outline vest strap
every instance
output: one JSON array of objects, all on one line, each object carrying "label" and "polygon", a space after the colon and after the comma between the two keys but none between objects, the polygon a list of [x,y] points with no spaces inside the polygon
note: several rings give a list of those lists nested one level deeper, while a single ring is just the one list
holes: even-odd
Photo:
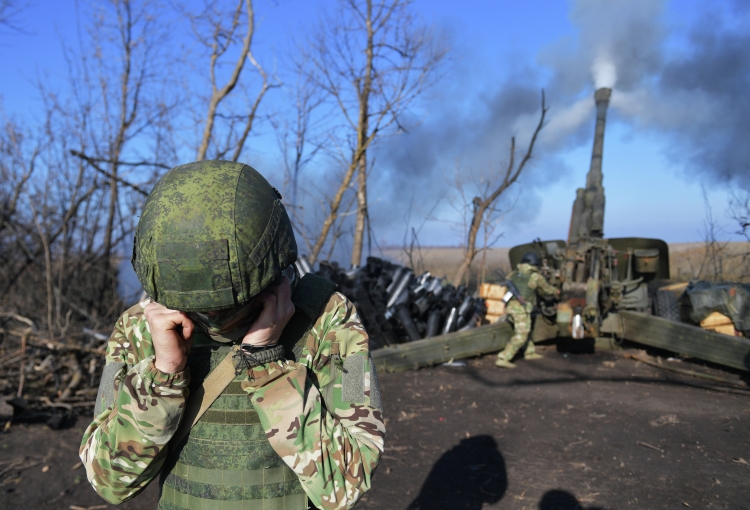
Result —
[{"label": "vest strap", "polygon": [[219,364],[206,378],[198,389],[189,397],[179,426],[169,443],[173,449],[178,446],[193,427],[223,391],[236,376],[233,356],[239,352],[239,345],[233,345],[226,356]]}]

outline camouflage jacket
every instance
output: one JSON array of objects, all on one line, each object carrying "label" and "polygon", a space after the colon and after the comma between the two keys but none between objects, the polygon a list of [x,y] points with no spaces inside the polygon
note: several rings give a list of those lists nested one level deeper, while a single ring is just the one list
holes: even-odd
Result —
[{"label": "camouflage jacket", "polygon": [[[267,437],[274,449],[298,476],[311,502],[321,509],[350,509],[370,486],[373,473],[384,448],[385,429],[376,375],[369,356],[368,337],[352,303],[341,294],[335,292],[308,334],[302,355],[297,362],[286,361],[274,362],[250,369],[242,386],[251,398]],[[98,414],[83,436],[80,453],[90,483],[103,498],[114,504],[133,498],[157,476],[168,454],[168,443],[178,427],[187,398],[189,378],[188,370],[175,374],[165,374],[154,367],[154,353],[148,324],[143,314],[148,299],[129,309],[118,320],[107,346],[106,363],[126,363],[114,382],[114,404]],[[364,395],[359,400],[345,399],[348,373],[356,373],[358,368],[364,378]],[[364,404],[350,403],[363,400]]]},{"label": "camouflage jacket", "polygon": [[[527,284],[529,288],[538,292],[543,295],[549,296],[553,296],[557,293],[557,289],[552,285],[548,283],[537,267],[526,263],[520,263],[515,270],[524,275],[528,275],[529,280]],[[529,312],[533,307],[533,303],[526,302],[526,308]]]}]

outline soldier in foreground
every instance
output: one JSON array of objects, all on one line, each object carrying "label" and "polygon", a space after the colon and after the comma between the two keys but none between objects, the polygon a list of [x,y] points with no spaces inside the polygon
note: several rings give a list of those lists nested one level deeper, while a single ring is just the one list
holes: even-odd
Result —
[{"label": "soldier in foreground", "polygon": [[510,275],[508,279],[514,284],[520,295],[515,295],[506,303],[506,314],[510,315],[514,325],[514,334],[504,350],[499,353],[495,365],[504,368],[516,368],[512,360],[516,353],[525,345],[524,359],[531,360],[539,359],[544,356],[535,352],[534,344],[530,337],[531,327],[531,313],[535,303],[537,292],[551,296],[558,296],[560,291],[548,283],[539,271],[541,263],[537,254],[533,252],[525,253],[516,269]]},{"label": "soldier in foreground", "polygon": [[128,309],[118,320],[107,347],[106,362],[93,422],[84,433],[80,453],[91,485],[106,501],[116,504],[134,497],[160,474],[160,509],[220,508],[303,510],[313,506],[324,509],[350,509],[370,486],[373,473],[383,451],[385,430],[376,372],[369,356],[367,335],[352,304],[329,281],[310,274],[298,281],[293,265],[298,253],[290,221],[277,193],[255,169],[238,163],[206,161],[175,167],[159,181],[147,199],[136,233],[132,264],[149,298]]}]

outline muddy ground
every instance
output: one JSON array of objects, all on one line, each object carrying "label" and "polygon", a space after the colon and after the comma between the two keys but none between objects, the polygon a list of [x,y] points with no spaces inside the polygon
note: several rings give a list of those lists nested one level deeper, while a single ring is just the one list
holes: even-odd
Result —
[{"label": "muddy ground", "polygon": [[[464,367],[441,367],[380,376],[388,422],[387,448],[371,489],[357,509],[477,509],[484,508],[558,510],[586,509],[750,509],[750,395],[703,388],[714,383],[669,372],[622,357],[616,353],[574,354],[561,352],[550,346],[542,349],[546,358],[531,362],[520,361],[516,370],[495,369],[492,355],[472,360]],[[0,508],[107,508],[89,486],[77,457],[78,443],[86,423],[81,418],[71,430],[52,431],[41,425],[14,425],[0,437]],[[668,365],[704,372],[741,382],[739,374],[686,362],[663,361]],[[119,508],[154,508],[158,490],[154,483],[141,495]]]}]

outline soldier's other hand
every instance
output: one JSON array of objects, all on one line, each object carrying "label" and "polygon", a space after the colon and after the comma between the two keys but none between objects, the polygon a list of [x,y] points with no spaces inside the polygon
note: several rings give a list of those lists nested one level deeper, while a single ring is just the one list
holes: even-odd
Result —
[{"label": "soldier's other hand", "polygon": [[194,324],[186,313],[170,309],[153,301],[145,307],[144,312],[151,333],[155,354],[155,367],[163,373],[172,374],[180,372],[185,368],[188,353],[192,344],[191,338],[194,330]]},{"label": "soldier's other hand", "polygon": [[244,337],[242,343],[259,346],[273,345],[278,342],[284,328],[295,312],[295,307],[291,299],[292,294],[290,281],[285,275],[277,285],[272,285],[256,296],[256,305],[263,309]]}]

